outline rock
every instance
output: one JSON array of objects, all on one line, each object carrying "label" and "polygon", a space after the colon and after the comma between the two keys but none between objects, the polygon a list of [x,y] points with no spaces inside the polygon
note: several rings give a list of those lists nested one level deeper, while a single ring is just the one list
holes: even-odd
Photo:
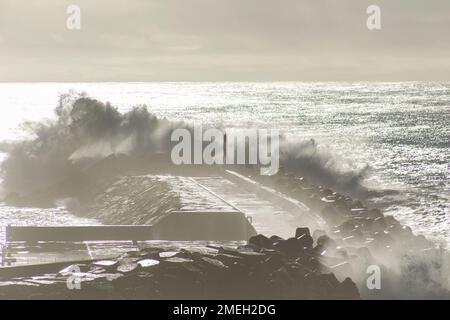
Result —
[{"label": "rock", "polygon": [[118,264],[118,261],[116,260],[99,260],[101,261],[97,261],[93,262],[93,265],[103,267],[109,268],[107,267],[112,267]]},{"label": "rock", "polygon": [[336,277],[333,273],[325,273],[320,275],[319,274],[319,279],[325,283],[326,283],[327,286],[329,290],[333,290],[334,291],[340,284],[339,280]]},{"label": "rock", "polygon": [[306,235],[311,236],[309,228],[305,227],[299,227],[296,229],[295,238],[298,238],[304,235]]},{"label": "rock", "polygon": [[254,252],[258,253],[260,249],[261,248],[257,248],[257,250],[255,250],[255,246],[247,244],[245,245],[244,245],[237,247],[237,250],[238,254],[249,252]]},{"label": "rock", "polygon": [[181,264],[194,262],[194,260],[190,259],[183,258],[177,257],[170,257],[172,258],[168,258],[161,261],[163,262],[172,263],[179,264],[177,263]]},{"label": "rock", "polygon": [[334,249],[338,246],[336,241],[329,237],[330,236],[324,235],[317,239],[317,245],[319,245],[326,248],[330,248]]},{"label": "rock", "polygon": [[352,276],[353,276],[353,269],[350,263],[346,261],[342,261],[342,262],[332,265],[329,266],[329,270],[335,274],[335,275],[341,279],[345,277]]},{"label": "rock", "polygon": [[291,238],[277,242],[273,245],[275,249],[289,256],[299,256],[304,250],[304,249],[300,242],[295,238]]},{"label": "rock", "polygon": [[279,254],[277,255],[273,255],[264,260],[264,266],[271,270],[276,270],[282,267],[284,264],[283,258]]},{"label": "rock", "polygon": [[223,263],[220,260],[206,257],[203,257],[202,260],[210,267],[212,267],[212,269],[216,269],[219,270],[227,268],[227,266]]},{"label": "rock", "polygon": [[264,248],[268,249],[272,248],[272,240],[261,234],[257,234],[259,235],[254,236],[249,239],[249,244],[253,245],[259,248]]},{"label": "rock", "polygon": [[158,259],[160,258],[159,253],[159,251],[141,251],[143,252],[139,252],[139,257],[137,258],[144,259]]},{"label": "rock", "polygon": [[123,263],[125,264],[121,264],[117,267],[117,271],[123,273],[127,273],[132,272],[137,270],[140,266],[138,263]]},{"label": "rock", "polygon": [[147,268],[155,266],[160,264],[160,261],[153,259],[142,259],[144,260],[139,260],[137,263],[143,268]]},{"label": "rock", "polygon": [[160,252],[159,255],[160,258],[169,258],[174,257],[180,252],[176,251],[168,251],[164,252]]},{"label": "rock", "polygon": [[239,252],[240,257],[241,257],[246,261],[254,262],[256,261],[260,261],[266,257],[266,255],[261,253],[250,251],[243,251]]},{"label": "rock", "polygon": [[278,284],[281,289],[292,286],[293,282],[293,279],[288,270],[285,266],[284,266],[273,272],[273,277],[276,282],[278,282]]},{"label": "rock", "polygon": [[283,238],[276,235],[272,235],[270,238],[270,239],[272,242],[272,243],[284,240]]},{"label": "rock", "polygon": [[298,237],[297,238],[298,243],[303,247],[301,248],[307,249],[311,249],[313,245],[313,238],[308,234],[304,234]]},{"label": "rock", "polygon": [[224,246],[220,247],[218,252],[221,254],[234,255],[239,256],[241,250],[238,250],[240,249],[233,247]]},{"label": "rock", "polygon": [[225,265],[230,266],[241,261],[242,259],[243,258],[235,255],[223,254],[218,254],[214,256],[214,258],[220,261],[225,264]]},{"label": "rock", "polygon": [[333,195],[333,191],[329,189],[325,189],[321,190],[320,194],[324,197],[330,196]]},{"label": "rock", "polygon": [[351,279],[347,277],[338,287],[338,291],[336,293],[337,297],[341,299],[360,299],[359,291],[358,290],[356,285]]}]

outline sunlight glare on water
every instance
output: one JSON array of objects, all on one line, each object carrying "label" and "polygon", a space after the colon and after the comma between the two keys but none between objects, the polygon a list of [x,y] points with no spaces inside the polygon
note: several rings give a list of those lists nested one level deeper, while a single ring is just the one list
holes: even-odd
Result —
[{"label": "sunlight glare on water", "polygon": [[[368,164],[372,169],[366,180],[366,185],[401,190],[401,194],[369,200],[371,204],[379,206],[405,223],[412,226],[415,231],[437,239],[449,241],[450,228],[449,219],[450,208],[449,201],[450,83],[422,82],[388,83],[302,83],[298,82],[250,83],[217,82],[210,83],[0,83],[0,140],[18,139],[27,135],[20,123],[27,121],[35,121],[54,117],[53,111],[57,104],[59,95],[70,91],[83,92],[101,101],[108,101],[124,112],[137,105],[147,105],[150,111],[158,116],[176,120],[198,121],[213,125],[223,125],[229,127],[275,127],[283,130],[296,139],[314,139],[319,143],[328,147],[334,153],[359,164]],[[4,213],[12,208],[3,207],[1,224],[5,223]],[[66,223],[83,223],[68,219]]]}]

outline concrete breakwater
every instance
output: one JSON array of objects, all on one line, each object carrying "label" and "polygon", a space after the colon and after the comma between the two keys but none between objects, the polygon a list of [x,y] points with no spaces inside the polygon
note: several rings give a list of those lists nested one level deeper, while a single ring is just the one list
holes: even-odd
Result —
[{"label": "concrete breakwater", "polygon": [[[202,184],[233,208],[245,211],[260,235],[249,239],[248,245],[228,247],[218,242],[212,243],[213,248],[204,245],[190,251],[186,243],[178,242],[171,248],[147,245],[136,251],[102,262],[83,263],[77,266],[80,270],[78,276],[87,292],[67,290],[67,281],[71,275],[67,271],[44,276],[38,273],[31,277],[3,278],[0,291],[5,292],[3,298],[18,296],[24,297],[59,298],[175,298],[227,298],[227,294],[233,294],[235,298],[260,298],[325,299],[340,298],[347,299],[359,297],[370,299],[385,298],[449,298],[449,256],[447,251],[401,224],[394,217],[386,216],[379,210],[367,208],[362,202],[323,187],[310,184],[305,179],[281,172],[277,176],[267,177],[260,176],[257,170],[246,168],[232,179],[225,174],[221,177],[194,177],[195,182]],[[112,188],[109,193],[115,196],[115,202],[102,195],[99,208],[105,216],[122,218],[138,216],[138,210],[127,215],[127,206],[122,205],[127,197],[127,190]],[[366,285],[373,266],[379,270],[380,286],[375,288]],[[146,200],[145,193],[137,192],[131,200]],[[116,205],[117,211],[111,212],[110,203]],[[242,280],[241,274],[247,275]]]}]

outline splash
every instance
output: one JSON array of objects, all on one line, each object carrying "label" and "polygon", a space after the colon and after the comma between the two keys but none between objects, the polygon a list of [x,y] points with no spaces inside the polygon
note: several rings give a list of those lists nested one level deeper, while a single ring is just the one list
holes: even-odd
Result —
[{"label": "splash", "polygon": [[328,148],[317,143],[314,139],[304,140],[296,140],[284,138],[280,148],[280,162],[286,171],[304,177],[314,184],[325,186],[339,192],[344,193],[361,198],[366,198],[370,191],[364,187],[363,182],[370,172],[370,168],[367,164],[362,166],[355,165],[351,160],[345,159],[334,154]]},{"label": "splash", "polygon": [[[3,182],[2,187],[6,193],[29,194],[55,185],[79,173],[86,165],[113,155],[126,155],[132,158],[145,157],[154,154],[170,154],[170,134],[174,128],[187,128],[192,131],[191,125],[181,122],[175,122],[159,118],[149,112],[145,105],[135,107],[124,113],[119,112],[116,107],[89,97],[84,94],[70,92],[60,96],[58,105],[55,110],[56,119],[52,120],[25,123],[24,127],[31,134],[31,138],[16,142],[2,143],[0,149],[8,155],[1,165]],[[284,137],[280,143],[280,165],[286,170],[305,177],[314,183],[323,185],[351,195],[358,195],[362,197],[367,190],[361,185],[368,172],[368,167],[357,168],[349,161],[339,158],[330,152],[326,147],[318,145],[314,140],[294,140]]]},{"label": "splash", "polygon": [[2,143],[0,150],[8,155],[1,165],[4,191],[26,194],[55,184],[66,178],[75,174],[90,160],[103,159],[113,154],[126,154],[132,156],[136,156],[167,151],[168,145],[164,145],[163,141],[169,141],[171,127],[175,123],[159,119],[149,113],[146,106],[139,106],[123,114],[108,103],[104,103],[81,94],[71,92],[60,96],[59,103],[55,110],[56,120],[49,121],[26,123],[24,126],[32,136],[30,139],[8,143]]}]

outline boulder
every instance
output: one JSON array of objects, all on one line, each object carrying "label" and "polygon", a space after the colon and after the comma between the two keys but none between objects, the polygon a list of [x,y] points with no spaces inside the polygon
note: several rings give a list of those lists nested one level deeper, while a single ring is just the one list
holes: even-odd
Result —
[{"label": "boulder", "polygon": [[312,249],[313,243],[314,242],[312,237],[308,234],[304,234],[298,237],[297,238],[298,243],[303,247],[301,248],[308,249]]},{"label": "boulder", "polygon": [[277,242],[285,239],[283,239],[283,238],[276,235],[272,235],[270,238],[270,241],[271,239],[272,243]]},{"label": "boulder", "polygon": [[317,245],[319,245],[326,248],[330,248],[334,249],[338,246],[337,242],[328,236],[326,235],[321,235],[317,240]]},{"label": "boulder", "polygon": [[289,256],[299,256],[304,250],[304,249],[301,243],[295,238],[289,238],[289,239],[276,242],[273,246],[275,249]]},{"label": "boulder", "polygon": [[264,248],[268,249],[272,248],[272,240],[265,236],[261,234],[257,234],[259,235],[254,236],[249,239],[249,244],[253,245],[259,248]]},{"label": "boulder", "polygon": [[304,235],[306,235],[311,236],[309,228],[305,227],[299,227],[296,229],[295,238],[298,238]]},{"label": "boulder", "polygon": [[360,299],[360,297],[358,289],[356,285],[351,279],[347,277],[338,287],[338,291],[336,293],[337,298],[342,299]]}]

